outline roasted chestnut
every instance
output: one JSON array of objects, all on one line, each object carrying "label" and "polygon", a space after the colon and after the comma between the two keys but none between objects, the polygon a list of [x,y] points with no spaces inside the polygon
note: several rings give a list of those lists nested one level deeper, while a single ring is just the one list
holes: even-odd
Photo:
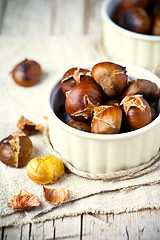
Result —
[{"label": "roasted chestnut", "polygon": [[72,89],[72,88],[78,84],[83,81],[89,80],[94,81],[92,77],[91,71],[86,69],[80,68],[72,68],[68,70],[63,76],[61,80],[61,87],[64,94],[66,95],[66,93]]},{"label": "roasted chestnut", "polygon": [[119,133],[121,127],[122,119],[122,110],[117,106],[108,106],[104,106],[95,107],[94,109],[93,116],[91,124],[91,131],[92,133],[101,134],[114,134]]},{"label": "roasted chestnut", "polygon": [[66,124],[76,129],[87,132],[91,132],[91,129],[89,124],[81,121],[70,120],[72,121],[70,121]]},{"label": "roasted chestnut", "polygon": [[149,4],[151,0],[121,0],[121,6],[125,9],[127,9],[133,7],[140,7],[146,9]]},{"label": "roasted chestnut", "polygon": [[149,105],[146,100],[141,96],[143,95],[133,95],[131,96],[126,96],[122,101],[120,104],[122,106],[125,113],[125,117],[126,125],[127,129],[132,131],[143,127],[150,123],[152,119],[151,113],[151,109]]},{"label": "roasted chestnut", "polygon": [[119,95],[122,91],[126,85],[128,81],[128,77],[126,73],[126,68],[114,63],[110,62],[102,62],[93,66],[92,71],[92,75],[94,79],[102,88],[107,96],[107,97],[112,98],[113,98]]},{"label": "roasted chestnut", "polygon": [[160,36],[160,15],[158,15],[154,17],[153,23],[152,34],[158,36]]},{"label": "roasted chestnut", "polygon": [[32,143],[30,139],[25,135],[21,132],[17,132],[19,131],[16,132],[4,139],[0,142],[0,161],[4,163],[4,164],[8,166],[15,167],[19,168],[25,165],[28,161],[30,157],[32,150]]},{"label": "roasted chestnut", "polygon": [[11,73],[14,80],[18,85],[26,87],[35,85],[39,80],[41,76],[41,72],[42,73],[40,64],[33,60],[31,60],[25,59],[25,60],[21,62],[13,68],[12,72]]},{"label": "roasted chestnut", "polygon": [[83,81],[71,89],[67,95],[65,102],[65,109],[69,116],[75,120],[82,121],[87,120],[91,120],[92,116],[92,113],[94,106],[97,106],[102,104],[102,95],[100,87],[94,82],[90,81]]},{"label": "roasted chestnut", "polygon": [[151,21],[150,17],[146,11],[142,8],[138,7],[133,7],[128,9],[127,9],[119,12],[118,20],[118,24],[122,27],[133,32],[139,33],[142,34],[149,34],[149,33],[151,30]]},{"label": "roasted chestnut", "polygon": [[128,86],[127,86],[122,94],[122,98],[123,98],[127,95],[131,95],[140,94],[146,99],[148,103],[151,103],[159,99],[159,90],[158,86],[154,83],[148,80],[142,79],[136,79],[128,84]]}]

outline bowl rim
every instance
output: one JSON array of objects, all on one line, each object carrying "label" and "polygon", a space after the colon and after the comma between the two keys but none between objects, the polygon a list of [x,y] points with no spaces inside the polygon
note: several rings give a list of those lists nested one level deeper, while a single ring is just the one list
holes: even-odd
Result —
[{"label": "bowl rim", "polygon": [[[52,109],[51,103],[52,93],[54,88],[59,84],[64,73],[62,73],[55,76],[55,80],[57,80],[51,83],[53,84],[49,87],[47,95],[47,107],[50,114],[48,115],[51,116],[55,120],[58,125],[66,131],[72,134],[76,135],[80,137],[87,138],[93,140],[109,140],[116,141],[122,139],[126,139],[130,138],[135,137],[151,130],[159,124],[160,124],[160,114],[150,123],[147,125],[139,129],[132,131],[124,133],[116,134],[98,134],[90,133],[82,131],[79,130],[69,126],[58,118]],[[146,73],[143,75],[146,75],[153,76],[154,80],[158,82],[159,81],[159,77],[152,72],[144,68],[138,66],[134,64],[125,64],[126,66],[126,71],[128,67],[135,69],[144,73]],[[123,62],[115,62],[118,64],[122,64],[123,66]],[[159,89],[160,87],[160,82],[158,85]],[[132,73],[128,74],[129,75]]]},{"label": "bowl rim", "polygon": [[112,20],[107,13],[106,9],[112,4],[113,4],[114,1],[110,0],[106,0],[102,3],[101,8],[101,16],[103,21],[104,19],[104,21],[109,23],[112,27],[115,30],[121,34],[124,34],[131,38],[133,38],[141,40],[157,42],[160,42],[160,36],[149,35],[145,34],[136,33],[129,30],[123,28],[117,24],[112,21]]}]

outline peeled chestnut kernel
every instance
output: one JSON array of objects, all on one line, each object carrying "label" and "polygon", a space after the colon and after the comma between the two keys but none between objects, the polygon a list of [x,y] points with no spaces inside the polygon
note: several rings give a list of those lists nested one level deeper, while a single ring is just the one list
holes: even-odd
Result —
[{"label": "peeled chestnut kernel", "polygon": [[91,131],[92,133],[101,134],[114,134],[119,133],[121,127],[122,119],[122,110],[117,106],[100,106],[94,108],[93,116],[91,124]]},{"label": "peeled chestnut kernel", "polygon": [[87,132],[91,132],[90,125],[87,123],[80,121],[70,120],[72,121],[70,121],[66,124],[76,129]]},{"label": "peeled chestnut kernel", "polygon": [[40,64],[35,61],[26,59],[25,60],[21,62],[17,65],[14,68],[11,73],[14,80],[18,85],[26,87],[35,85],[39,80],[42,72]]},{"label": "peeled chestnut kernel", "polygon": [[148,4],[149,6],[150,0],[121,0],[121,6],[125,9],[132,8],[130,7],[134,7],[137,6],[135,7],[147,8]]},{"label": "peeled chestnut kernel", "polygon": [[42,156],[44,157],[34,158],[28,163],[27,168],[27,173],[29,178],[36,183],[43,184],[47,184],[52,183],[58,179],[58,178],[64,174],[64,165],[61,159],[57,158],[53,156]]},{"label": "peeled chestnut kernel", "polygon": [[9,166],[19,168],[25,165],[28,161],[30,157],[32,150],[32,143],[30,139],[25,135],[21,132],[16,132],[4,139],[0,142],[0,161],[6,165]]},{"label": "peeled chestnut kernel", "polygon": [[149,105],[146,100],[141,96],[143,95],[134,95],[130,96],[126,96],[122,101],[120,104],[122,106],[125,113],[127,128],[130,130],[135,130],[143,127],[150,123],[152,119],[151,113],[151,109]]},{"label": "peeled chestnut kernel", "polygon": [[86,69],[80,68],[72,68],[68,70],[63,76],[61,80],[61,87],[64,94],[65,94],[69,91],[75,86],[81,82],[84,81],[89,80],[94,81],[92,77],[91,71]]},{"label": "peeled chestnut kernel", "polygon": [[27,119],[23,116],[22,115],[18,121],[17,126],[20,130],[21,130],[28,136],[29,136],[33,135],[43,130],[43,128],[42,124],[38,124],[38,125],[35,124],[31,121]]},{"label": "peeled chestnut kernel", "polygon": [[118,17],[119,21],[118,24],[122,27],[133,32],[134,32],[142,34],[147,34],[150,32],[151,28],[151,21],[150,17],[146,11],[142,8],[137,7],[133,7],[126,10],[120,12],[120,16]]},{"label": "peeled chestnut kernel", "polygon": [[154,17],[153,23],[152,34],[158,36],[160,36],[160,15],[158,15]]},{"label": "peeled chestnut kernel", "polygon": [[139,94],[143,95],[143,96],[147,101],[147,102],[151,103],[159,99],[159,90],[158,86],[154,83],[148,80],[142,79],[137,79],[133,81],[129,83],[129,84],[122,94],[123,99],[126,95],[132,95]]},{"label": "peeled chestnut kernel", "polygon": [[82,121],[87,120],[91,120],[92,116],[92,112],[95,105],[96,106],[101,105],[102,101],[102,95],[100,87],[94,82],[90,81],[83,81],[70,90],[70,91],[67,95],[65,102],[65,107],[66,111],[71,118],[75,120]]},{"label": "peeled chestnut kernel", "polygon": [[126,85],[128,81],[128,77],[126,73],[126,68],[114,63],[110,62],[103,62],[96,64],[92,69],[92,75],[95,81],[101,86],[105,93],[109,98],[113,98],[119,95],[122,91]]}]

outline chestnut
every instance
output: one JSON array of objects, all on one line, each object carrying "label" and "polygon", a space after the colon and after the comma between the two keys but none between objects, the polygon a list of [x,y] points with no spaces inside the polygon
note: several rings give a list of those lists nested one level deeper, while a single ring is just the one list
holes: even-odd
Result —
[{"label": "chestnut", "polygon": [[92,117],[91,127],[91,131],[92,133],[101,134],[114,134],[119,133],[121,127],[122,119],[122,111],[120,108],[120,107],[113,105],[115,106],[104,106],[94,107],[93,118]]},{"label": "chestnut", "polygon": [[153,23],[152,34],[158,36],[160,36],[160,15],[158,15],[154,17]]},{"label": "chestnut", "polygon": [[125,9],[127,9],[133,7],[140,7],[146,9],[149,4],[151,0],[121,0],[121,6]]},{"label": "chestnut", "polygon": [[119,106],[119,101],[116,99],[110,99],[106,101],[105,104],[106,105],[111,106],[115,106],[113,105]]},{"label": "chestnut", "polygon": [[147,12],[142,8],[138,7],[133,7],[122,11],[120,11],[118,19],[118,24],[122,27],[128,30],[138,33],[143,34],[147,34],[150,32],[151,28],[151,19]]},{"label": "chestnut", "polygon": [[127,95],[131,95],[140,94],[146,99],[148,103],[151,103],[159,99],[159,89],[156,83],[154,83],[148,80],[142,79],[136,79],[128,84],[128,85],[125,89],[122,94],[122,98],[123,98]]},{"label": "chestnut", "polygon": [[100,62],[93,66],[92,71],[92,75],[95,81],[101,86],[108,98],[113,98],[119,95],[122,91],[126,85],[128,81],[128,77],[126,73],[126,68],[114,63],[110,62]]},{"label": "chestnut", "polygon": [[153,15],[156,16],[160,15],[160,0],[155,0],[153,4]]},{"label": "chestnut", "polygon": [[65,102],[65,107],[66,111],[68,114],[72,119],[80,121],[91,120],[92,114],[92,113],[94,106],[101,105],[102,101],[102,95],[100,87],[94,82],[90,81],[83,81],[71,89],[67,95]]},{"label": "chestnut", "polygon": [[5,165],[13,167],[19,168],[25,165],[28,161],[30,157],[32,150],[32,143],[28,136],[25,136],[22,132],[18,131],[10,135],[4,139],[0,142],[0,159]]},{"label": "chestnut", "polygon": [[94,81],[91,74],[91,71],[86,69],[76,67],[75,69],[75,67],[70,69],[69,69],[63,76],[61,80],[61,87],[64,94],[67,95],[65,94],[69,91],[75,86],[79,83],[83,81],[89,80],[93,80]]},{"label": "chestnut", "polygon": [[33,60],[31,60],[25,59],[25,60],[21,62],[17,65],[15,66],[11,72],[13,78],[16,83],[21,86],[27,87],[35,85],[39,80],[42,72],[40,64]]},{"label": "chestnut", "polygon": [[89,124],[81,121],[70,120],[72,121],[70,121],[66,124],[76,129],[87,132],[91,132],[91,129]]},{"label": "chestnut", "polygon": [[146,100],[141,96],[143,95],[130,95],[132,96],[127,96],[121,101],[120,105],[122,106],[125,113],[126,128],[127,127],[130,131],[135,130],[143,127],[150,123],[152,119],[151,113],[151,109],[149,105]]}]

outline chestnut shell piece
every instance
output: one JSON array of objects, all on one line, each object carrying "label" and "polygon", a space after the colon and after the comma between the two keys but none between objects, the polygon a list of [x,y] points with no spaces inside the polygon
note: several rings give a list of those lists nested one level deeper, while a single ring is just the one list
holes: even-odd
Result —
[{"label": "chestnut shell piece", "polygon": [[130,131],[135,130],[143,127],[150,123],[152,119],[151,110],[150,106],[149,105],[146,100],[141,96],[143,95],[134,95],[130,96],[126,96],[122,101],[120,104],[122,106],[125,113],[126,126]]},{"label": "chestnut shell piece", "polygon": [[42,72],[40,64],[33,60],[31,60],[25,59],[25,60],[21,62],[17,65],[15,66],[11,72],[13,78],[16,83],[21,86],[26,87],[32,86],[36,84],[39,80],[41,76]]},{"label": "chestnut shell piece", "polygon": [[106,94],[109,98],[113,98],[119,95],[122,91],[126,85],[128,81],[128,77],[126,73],[126,67],[123,67],[117,64],[110,62],[100,62],[102,63],[97,63],[92,69],[92,75],[94,79],[102,88]]},{"label": "chestnut shell piece", "polygon": [[38,204],[40,204],[35,195],[29,193],[23,190],[22,189],[18,195],[14,195],[10,202],[7,203],[8,207],[12,208],[12,209],[20,211],[24,210],[29,207],[36,207],[40,205]]},{"label": "chestnut shell piece", "polygon": [[94,82],[90,81],[83,81],[70,90],[70,91],[67,95],[65,102],[65,107],[66,111],[71,118],[75,120],[81,121],[90,120],[92,116],[92,112],[95,105],[96,106],[101,105],[102,101],[102,95],[100,87]]},{"label": "chestnut shell piece", "polygon": [[28,161],[31,155],[32,151],[32,143],[30,139],[21,132],[16,132],[12,135],[9,135],[7,138],[3,139],[0,143],[0,161],[4,163],[5,165],[13,167],[19,168],[25,165]]},{"label": "chestnut shell piece", "polygon": [[95,107],[93,113],[94,115],[92,119],[91,126],[91,131],[92,133],[103,134],[115,134],[120,132],[121,125],[122,121],[122,111],[119,106],[113,105],[115,106],[103,106]]},{"label": "chestnut shell piece", "polygon": [[86,69],[75,67],[77,68],[72,68],[67,71],[63,76],[61,80],[61,87],[64,94],[66,95],[66,93],[72,89],[72,88],[78,84],[83,81],[89,80],[94,81],[92,77],[91,71]]},{"label": "chestnut shell piece", "polygon": [[45,184],[52,183],[58,179],[58,178],[64,174],[65,168],[64,170],[64,165],[61,159],[59,159],[53,156],[41,156],[43,157],[33,158],[27,165],[27,173],[29,178],[33,181],[40,184]]},{"label": "chestnut shell piece", "polygon": [[43,186],[44,196],[45,200],[51,204],[59,204],[63,202],[70,194],[70,190],[69,192],[66,188],[62,188],[56,189],[58,188],[51,189],[44,187]]},{"label": "chestnut shell piece", "polygon": [[35,124],[31,121],[27,119],[23,116],[22,115],[18,121],[17,126],[20,130],[21,130],[28,136],[34,135],[34,134],[38,133],[38,132],[43,130],[43,126],[40,124],[37,125]]},{"label": "chestnut shell piece", "polygon": [[122,94],[123,99],[126,95],[132,95],[139,94],[143,95],[143,96],[147,101],[147,102],[151,103],[155,101],[160,98],[159,90],[158,86],[154,83],[148,80],[142,79],[136,79],[128,84],[128,85]]},{"label": "chestnut shell piece", "polygon": [[81,121],[70,120],[72,121],[70,121],[66,124],[76,129],[87,132],[91,132],[91,129],[89,124]]}]

